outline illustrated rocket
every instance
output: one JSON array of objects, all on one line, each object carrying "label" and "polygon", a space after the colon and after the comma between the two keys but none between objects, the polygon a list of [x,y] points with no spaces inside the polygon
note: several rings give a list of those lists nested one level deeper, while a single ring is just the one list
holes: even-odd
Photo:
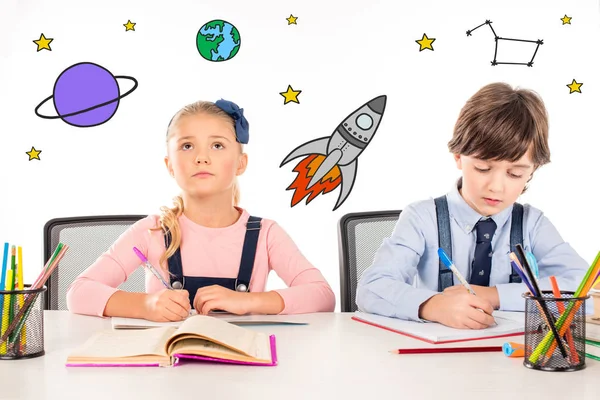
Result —
[{"label": "illustrated rocket", "polygon": [[341,190],[334,211],[346,200],[352,189],[356,176],[358,157],[371,142],[380,124],[386,105],[387,95],[381,95],[367,102],[347,116],[337,127],[331,136],[319,138],[300,145],[289,154],[281,163],[280,167],[297,157],[312,155],[321,155],[325,157],[308,182],[306,189],[309,189],[322,180],[336,165],[341,173]]}]

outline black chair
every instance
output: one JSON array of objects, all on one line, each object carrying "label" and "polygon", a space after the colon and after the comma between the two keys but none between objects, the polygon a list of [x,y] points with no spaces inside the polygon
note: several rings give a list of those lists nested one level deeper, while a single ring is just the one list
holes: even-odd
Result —
[{"label": "black chair", "polygon": [[[95,262],[100,255],[108,250],[121,234],[137,221],[147,216],[144,215],[109,215],[105,216],[89,216],[62,218],[56,218],[47,222],[44,227],[44,263],[46,263],[49,259],[60,241],[70,247],[46,283],[47,289],[44,301],[45,310],[67,310],[66,295],[69,286],[77,276]],[[143,267],[140,267],[130,275],[127,281],[120,285],[118,289],[134,292],[145,292],[145,277]]]},{"label": "black chair", "polygon": [[338,226],[338,244],[340,268],[341,312],[353,312],[357,310],[356,301],[356,293],[357,285],[364,271],[370,266],[377,251],[382,244],[384,239],[391,235],[402,210],[391,210],[389,211],[379,211],[350,213],[343,216],[340,220]]}]

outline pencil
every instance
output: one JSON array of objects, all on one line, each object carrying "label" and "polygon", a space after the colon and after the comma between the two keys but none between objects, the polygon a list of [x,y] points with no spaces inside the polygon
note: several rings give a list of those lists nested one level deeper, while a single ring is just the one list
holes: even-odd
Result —
[{"label": "pencil", "polygon": [[[18,245],[17,251],[18,257],[17,272],[18,282],[17,280],[18,287],[17,285],[18,290],[24,290],[23,260],[22,253],[22,247]],[[27,334],[26,336],[26,326],[23,326],[21,337],[21,342],[19,348],[22,352],[25,350]],[[21,293],[18,297],[18,304],[19,308],[22,308],[24,303],[24,297]]]},{"label": "pencil", "polygon": [[[582,297],[586,297],[592,283],[590,277],[595,276],[600,270],[600,252],[598,252],[597,256],[586,273],[574,295],[575,298]],[[529,361],[535,364],[542,354],[551,354],[554,350],[553,332],[548,332],[542,340],[536,347],[530,356]],[[561,332],[563,334],[571,322],[580,306],[583,304],[583,301],[571,301],[564,312],[559,318],[556,324],[557,327]]]},{"label": "pencil", "polygon": [[529,278],[531,284],[540,299],[539,302],[545,315],[557,343],[560,351],[562,355],[565,360],[568,356],[566,350],[562,342],[561,337],[558,333],[555,325],[555,321],[553,317],[547,308],[541,292],[538,286],[533,273],[531,269],[527,260],[526,255],[523,248],[521,244],[517,244],[516,248],[519,254],[523,260],[523,268],[526,274]]},{"label": "pencil", "polygon": [[[572,361],[577,364],[579,363],[579,359],[573,339],[571,329],[567,329],[567,342],[569,346],[570,350],[571,356]],[[554,297],[558,299],[562,297],[556,278],[553,276],[549,277],[551,283]],[[556,301],[558,310],[561,314],[564,312],[565,308],[563,301]]]},{"label": "pencil", "polygon": [[392,350],[391,352],[395,354],[416,354],[439,353],[451,353],[474,352],[502,352],[503,350],[502,346],[483,346],[479,347],[458,347],[436,348],[413,348]]}]

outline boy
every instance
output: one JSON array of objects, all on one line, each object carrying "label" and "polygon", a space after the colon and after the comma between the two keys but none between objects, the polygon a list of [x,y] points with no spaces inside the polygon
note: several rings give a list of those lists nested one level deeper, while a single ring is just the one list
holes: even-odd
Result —
[{"label": "boy", "polygon": [[[528,205],[515,204],[518,196],[523,193],[535,170],[550,161],[547,112],[542,100],[532,91],[512,88],[504,83],[494,83],[483,87],[469,99],[461,111],[455,126],[453,137],[448,146],[463,176],[446,196],[412,203],[402,211],[392,236],[384,240],[371,265],[363,274],[358,284],[356,302],[360,310],[386,316],[417,321],[432,321],[456,328],[481,329],[493,324],[492,310],[523,311],[525,301],[521,294],[529,290],[511,268],[509,253],[514,250],[515,240],[534,255],[539,265],[540,290],[551,290],[548,276],[555,275],[561,290],[575,290],[590,266],[561,237],[556,229],[540,210]],[[476,295],[471,295],[446,268],[441,267],[437,251],[444,242],[452,253],[451,257],[460,273],[468,280]]]}]

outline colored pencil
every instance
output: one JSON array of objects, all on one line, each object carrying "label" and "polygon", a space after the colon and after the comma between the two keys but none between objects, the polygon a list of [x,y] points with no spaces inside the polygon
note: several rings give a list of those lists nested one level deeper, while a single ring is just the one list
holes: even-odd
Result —
[{"label": "colored pencil", "polygon": [[[579,359],[573,339],[571,329],[567,329],[566,336],[567,336],[567,340],[570,350],[572,362],[579,364]],[[549,277],[551,283],[554,297],[558,299],[562,298],[560,290],[556,279],[553,275]],[[561,301],[556,301],[559,313],[563,313],[565,309],[564,303]]]},{"label": "colored pencil", "polygon": [[[5,282],[7,269],[8,255],[9,247],[9,243],[5,243],[4,246],[2,269],[0,272],[0,290],[5,290]],[[4,295],[0,295],[0,321],[3,320]]]},{"label": "colored pencil", "polygon": [[[574,295],[575,298],[586,297],[593,281],[589,278],[596,275],[600,269],[600,252],[598,252],[597,256],[586,273]],[[571,301],[556,323],[556,326],[559,330],[562,335],[570,325],[578,309],[584,303],[581,301]],[[547,355],[554,351],[553,332],[548,332],[542,340],[536,347],[529,357],[529,361],[535,365],[542,354]]]},{"label": "colored pencil", "polygon": [[[38,293],[33,293],[27,295],[23,306],[19,310],[15,318],[4,333],[0,338],[0,343],[1,343],[10,337],[10,342],[13,343],[21,330],[37,298]],[[30,290],[35,290],[41,288],[45,283],[64,256],[69,247],[60,243],[59,243],[52,256],[36,280],[35,283]]]},{"label": "colored pencil", "polygon": [[516,247],[517,251],[523,260],[523,264],[522,265],[525,272],[528,276],[531,284],[540,299],[539,303],[541,306],[549,326],[554,336],[557,343],[562,356],[566,359],[568,356],[560,335],[558,335],[557,327],[555,325],[555,321],[553,317],[546,307],[546,303],[542,297],[542,293],[539,288],[535,279],[535,276],[532,271],[527,260],[527,258],[523,248],[521,244],[517,244]]},{"label": "colored pencil", "polygon": [[[17,250],[18,258],[17,272],[18,280],[18,284],[17,289],[22,291],[24,288],[23,262],[22,251],[22,247],[18,246]],[[24,326],[22,330],[21,339],[19,348],[21,351],[25,351],[26,341],[27,337],[26,330],[26,326]],[[21,293],[18,297],[18,304],[19,308],[22,308],[24,303],[24,297]]]},{"label": "colored pencil", "polygon": [[482,346],[480,347],[459,347],[437,348],[417,348],[399,349],[391,351],[392,353],[399,354],[416,354],[439,353],[450,353],[473,352],[503,352],[502,346]]}]

